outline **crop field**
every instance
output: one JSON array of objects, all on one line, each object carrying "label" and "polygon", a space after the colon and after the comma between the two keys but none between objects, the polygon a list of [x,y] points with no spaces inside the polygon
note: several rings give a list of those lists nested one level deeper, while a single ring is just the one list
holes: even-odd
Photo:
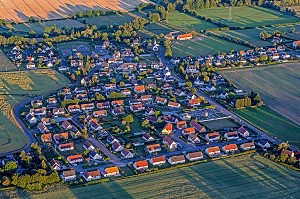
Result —
[{"label": "crop field", "polygon": [[231,80],[239,87],[250,93],[252,89],[259,93],[266,105],[297,123],[300,124],[300,119],[299,115],[300,111],[300,89],[299,85],[300,68],[298,63],[294,63],[292,64],[283,64],[266,67],[239,70],[235,70],[225,71],[220,72],[225,78]]},{"label": "crop field", "polygon": [[0,71],[7,71],[14,70],[18,69],[16,67],[10,60],[2,50],[0,50]]},{"label": "crop field", "polygon": [[30,16],[37,18],[48,19],[55,19],[64,18],[76,12],[83,12],[87,10],[113,10],[128,11],[132,10],[139,4],[148,2],[148,0],[87,0],[83,1],[79,0],[42,0],[38,1],[34,0],[13,0],[15,1],[7,0],[2,0],[0,8],[0,18],[12,21],[27,21]]},{"label": "crop field", "polygon": [[142,176],[118,180],[100,184],[71,188],[59,186],[55,191],[51,190],[51,192],[38,195],[30,195],[21,190],[4,191],[0,193],[0,197],[31,198],[35,199],[44,198],[88,198],[96,198],[100,196],[103,198],[193,198],[285,198],[296,198],[299,191],[300,173],[284,167],[255,154],[229,158],[195,165]]},{"label": "crop field", "polygon": [[41,34],[44,32],[45,28],[46,27],[50,27],[54,25],[56,25],[56,27],[61,29],[61,28],[65,27],[66,28],[71,28],[76,27],[74,28],[79,28],[84,26],[85,25],[76,20],[70,19],[62,19],[64,20],[47,21],[43,22],[27,23],[22,23],[14,25],[12,25],[8,28],[12,28],[14,31],[19,32],[17,31],[25,32],[29,32],[32,30],[34,30],[37,34]]},{"label": "crop field", "polygon": [[221,119],[217,120],[213,120],[211,121],[199,122],[208,128],[214,131],[215,130],[223,130],[225,128],[230,128],[239,127],[239,125],[232,120],[230,119]]},{"label": "crop field", "polygon": [[36,70],[38,71],[22,72],[4,72],[0,73],[0,153],[3,153],[18,149],[26,144],[26,138],[13,119],[14,118],[12,108],[19,103],[29,98],[33,95],[38,95],[45,94],[60,88],[67,85],[69,81],[63,75],[51,70]]},{"label": "crop field", "polygon": [[158,23],[151,23],[145,26],[145,30],[151,32],[153,34],[159,35],[160,34],[167,34],[173,31],[175,31],[174,29],[166,24]]},{"label": "crop field", "polygon": [[292,23],[299,22],[299,18],[282,13],[274,10],[268,9],[261,7],[233,7],[231,12],[232,18],[231,22],[228,20],[229,12],[229,8],[220,8],[206,9],[200,10],[198,14],[207,18],[211,18],[213,20],[232,27],[249,27],[264,26],[276,24]]},{"label": "crop field", "polygon": [[208,29],[213,28],[217,28],[219,27],[211,23],[196,18],[187,14],[176,11],[172,11],[171,13],[170,11],[170,18],[165,22],[168,24],[172,26],[176,29],[192,30],[199,31]]},{"label": "crop field", "polygon": [[258,127],[264,130],[269,134],[283,141],[287,141],[292,145],[297,146],[295,147],[300,147],[300,125],[295,123],[282,115],[269,108],[265,106],[258,108],[249,108],[241,110],[235,110],[233,111]]},{"label": "crop field", "polygon": [[228,53],[232,50],[238,51],[241,50],[246,50],[249,48],[242,45],[236,44],[236,43],[224,40],[218,38],[213,36],[205,37],[198,36],[198,37],[188,41],[179,41],[175,40],[172,45],[171,47],[173,52],[173,56],[177,56],[181,57],[189,55],[195,56],[204,55],[215,54],[224,52]]}]

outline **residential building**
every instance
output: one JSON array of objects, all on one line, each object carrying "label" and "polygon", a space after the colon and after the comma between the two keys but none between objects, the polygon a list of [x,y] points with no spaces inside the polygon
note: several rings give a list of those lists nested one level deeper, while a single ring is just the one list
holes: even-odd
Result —
[{"label": "residential building", "polygon": [[177,148],[177,143],[173,141],[170,137],[166,136],[163,138],[163,144],[167,145],[167,146],[169,150],[173,150]]},{"label": "residential building", "polygon": [[148,169],[148,162],[145,160],[140,160],[142,161],[138,161],[133,164],[133,167],[137,170],[143,171],[144,170]]},{"label": "residential building", "polygon": [[164,156],[158,156],[160,157],[155,157],[151,158],[149,162],[154,166],[158,166],[164,164],[166,161]]},{"label": "residential building", "polygon": [[168,162],[172,165],[181,164],[179,163],[184,163],[185,162],[185,158],[184,155],[179,155],[177,156],[173,156],[168,159]]},{"label": "residential building", "polygon": [[83,178],[87,181],[97,180],[101,178],[101,175],[100,170],[95,170],[93,171],[84,171],[83,174]]},{"label": "residential building", "polygon": [[203,154],[200,150],[199,152],[195,152],[189,153],[186,154],[186,158],[190,161],[196,161],[202,159],[203,159]]}]

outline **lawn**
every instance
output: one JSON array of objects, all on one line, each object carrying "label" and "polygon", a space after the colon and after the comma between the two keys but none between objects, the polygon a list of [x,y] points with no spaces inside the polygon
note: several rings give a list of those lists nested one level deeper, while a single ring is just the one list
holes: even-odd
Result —
[{"label": "lawn", "polygon": [[297,146],[295,147],[300,147],[300,126],[280,114],[265,106],[258,108],[249,108],[241,110],[234,110],[235,114],[236,113],[256,126],[262,129],[268,133],[269,134],[283,141],[287,141],[292,145]]},{"label": "lawn", "polygon": [[210,121],[202,122],[200,123],[202,124],[208,128],[214,131],[217,130],[221,130],[225,128],[233,128],[238,127],[240,126],[231,119],[227,118],[228,119],[222,119]]},{"label": "lawn", "polygon": [[238,51],[241,50],[246,50],[249,48],[242,45],[236,44],[236,43],[224,40],[218,38],[213,36],[203,37],[200,36],[198,37],[188,41],[179,41],[175,40],[172,45],[171,47],[173,52],[173,56],[177,56],[182,57],[189,55],[196,56],[203,56],[207,55],[220,53],[224,52],[228,53],[232,50]]},{"label": "lawn", "polygon": [[9,59],[5,53],[1,50],[0,51],[0,71],[6,71],[15,70],[16,68],[16,67]]},{"label": "lawn", "polygon": [[198,14],[207,18],[211,18],[213,20],[232,27],[247,27],[266,26],[276,24],[292,23],[299,22],[299,18],[292,16],[274,10],[268,9],[261,7],[232,7],[231,16],[232,20],[230,21],[228,20],[229,16],[229,7],[225,8],[202,9],[198,11]]},{"label": "lawn", "polygon": [[219,73],[226,78],[231,80],[239,87],[250,93],[252,89],[259,93],[266,105],[297,123],[300,124],[300,119],[299,115],[300,111],[300,91],[299,82],[300,72],[300,68],[298,63],[292,63],[286,64],[275,65],[264,67],[258,67],[249,69],[237,70],[223,71]]},{"label": "lawn", "polygon": [[244,155],[244,156],[229,158],[182,168],[180,168],[153,174],[113,181],[105,183],[74,188],[62,187],[57,190],[38,195],[29,195],[20,190],[7,191],[0,193],[3,197],[8,196],[13,196],[17,198],[33,198],[37,199],[42,198],[98,198],[100,194],[102,198],[296,198],[299,191],[300,173],[289,169],[275,163],[258,155]]},{"label": "lawn", "polygon": [[6,73],[4,72],[0,73],[0,136],[0,153],[3,153],[18,149],[26,144],[26,137],[22,132],[16,125],[12,119],[13,117],[12,108],[19,103],[32,96],[33,95],[39,95],[46,94],[67,85],[69,83],[68,79],[61,74],[51,70],[39,70],[35,71],[11,72]]},{"label": "lawn", "polygon": [[62,19],[64,20],[47,21],[43,22],[27,23],[22,23],[10,26],[9,28],[13,28],[14,31],[29,32],[32,30],[34,30],[37,34],[41,34],[44,32],[45,28],[46,27],[50,27],[54,25],[56,25],[56,27],[60,29],[64,27],[69,28],[73,28],[73,27],[77,28],[85,26],[84,25],[84,24],[72,19]]},{"label": "lawn", "polygon": [[172,26],[176,29],[182,30],[181,29],[189,31],[189,30],[193,30],[198,31],[204,30],[212,28],[217,28],[219,27],[211,23],[196,18],[187,14],[176,11],[172,11],[171,13],[170,11],[170,18],[167,19],[166,23]]}]

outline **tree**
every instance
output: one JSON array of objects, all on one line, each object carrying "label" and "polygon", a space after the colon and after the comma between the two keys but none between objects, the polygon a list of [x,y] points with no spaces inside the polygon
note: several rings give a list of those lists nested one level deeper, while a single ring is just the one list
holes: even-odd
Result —
[{"label": "tree", "polygon": [[2,185],[5,186],[9,186],[11,184],[11,180],[6,176],[4,176],[2,180]]},{"label": "tree", "polygon": [[285,163],[288,158],[288,154],[281,154],[279,160],[284,163],[284,161]]},{"label": "tree", "polygon": [[122,81],[121,83],[120,81],[120,87],[124,87],[125,85],[126,84]]},{"label": "tree", "polygon": [[123,122],[124,121],[128,123],[133,123],[134,121],[134,119],[132,115],[127,115],[127,116],[123,118]]},{"label": "tree", "polygon": [[157,118],[159,116],[161,112],[158,110],[156,111],[154,112],[156,113],[154,113]]},{"label": "tree", "polygon": [[279,144],[278,149],[278,150],[287,149],[289,148],[289,144],[285,142],[283,142]]},{"label": "tree", "polygon": [[295,27],[291,27],[291,28],[290,32],[293,33],[296,31]]},{"label": "tree", "polygon": [[5,172],[9,172],[10,173],[16,171],[18,167],[17,163],[14,161],[11,161],[7,162],[4,166],[4,168]]}]

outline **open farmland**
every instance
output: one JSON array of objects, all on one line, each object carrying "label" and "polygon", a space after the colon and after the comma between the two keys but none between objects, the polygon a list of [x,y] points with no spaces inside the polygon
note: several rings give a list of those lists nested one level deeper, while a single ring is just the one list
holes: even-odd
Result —
[{"label": "open farmland", "polygon": [[233,7],[231,12],[232,14],[232,20],[230,21],[228,20],[229,12],[229,7],[225,8],[221,8],[205,9],[198,11],[198,14],[205,17],[221,23],[231,27],[249,27],[264,26],[276,24],[292,23],[299,22],[299,18],[282,13],[274,10],[268,9],[261,7]]},{"label": "open farmland", "polygon": [[237,70],[224,71],[220,72],[225,78],[231,80],[239,87],[243,89],[248,92],[254,90],[260,94],[262,98],[266,105],[297,123],[300,124],[300,119],[299,115],[300,111],[300,89],[299,84],[300,68],[298,63],[293,64],[284,64],[266,67],[249,69]]},{"label": "open farmland", "polygon": [[198,31],[204,30],[212,28],[217,28],[219,27],[211,23],[196,18],[187,14],[178,12],[179,11],[174,11],[170,12],[170,18],[164,23],[166,23],[172,26],[176,29],[182,30],[181,29],[189,31],[189,30],[193,30]]},{"label": "open farmland", "polygon": [[18,127],[14,121],[13,117],[14,118],[12,110],[14,106],[28,98],[32,97],[32,95],[40,95],[48,93],[52,91],[60,88],[64,86],[69,82],[63,75],[51,70],[42,70],[44,71],[36,70],[38,71],[22,72],[4,72],[0,73],[0,140],[0,152],[3,153],[18,149],[22,147],[26,144],[26,137],[23,133]]},{"label": "open farmland", "polygon": [[295,147],[300,147],[300,125],[297,124],[285,117],[271,109],[265,106],[257,108],[250,108],[239,110],[234,110],[235,114],[236,113],[248,121],[267,132],[269,134],[283,141],[287,141],[292,145],[297,146]]},{"label": "open farmland", "polygon": [[7,56],[1,49],[0,52],[0,71],[4,71],[15,70],[16,68],[15,64],[12,63]]},{"label": "open farmland", "polygon": [[258,155],[244,155],[237,157],[229,158],[187,167],[180,168],[153,174],[130,178],[94,185],[73,188],[63,187],[51,192],[38,195],[29,195],[21,190],[5,191],[2,192],[2,197],[29,198],[39,199],[40,198],[90,198],[117,198],[203,198],[296,198],[299,191],[300,173],[289,169],[275,163]]},{"label": "open farmland", "polygon": [[30,16],[38,18],[47,19],[55,19],[64,18],[76,12],[83,12],[87,10],[114,10],[127,11],[132,10],[139,4],[149,2],[146,0],[83,0],[85,1],[79,0],[38,0],[40,1],[32,0],[2,0],[0,6],[0,18],[12,21],[27,21]]},{"label": "open farmland", "polygon": [[237,51],[242,50],[246,50],[249,48],[242,45],[236,44],[236,43],[224,40],[218,38],[213,36],[203,37],[200,36],[187,41],[179,41],[175,40],[172,45],[171,47],[173,52],[173,56],[179,56],[181,57],[189,55],[196,56],[202,55],[201,56],[212,54],[214,54],[225,52],[227,53],[233,50]]}]

